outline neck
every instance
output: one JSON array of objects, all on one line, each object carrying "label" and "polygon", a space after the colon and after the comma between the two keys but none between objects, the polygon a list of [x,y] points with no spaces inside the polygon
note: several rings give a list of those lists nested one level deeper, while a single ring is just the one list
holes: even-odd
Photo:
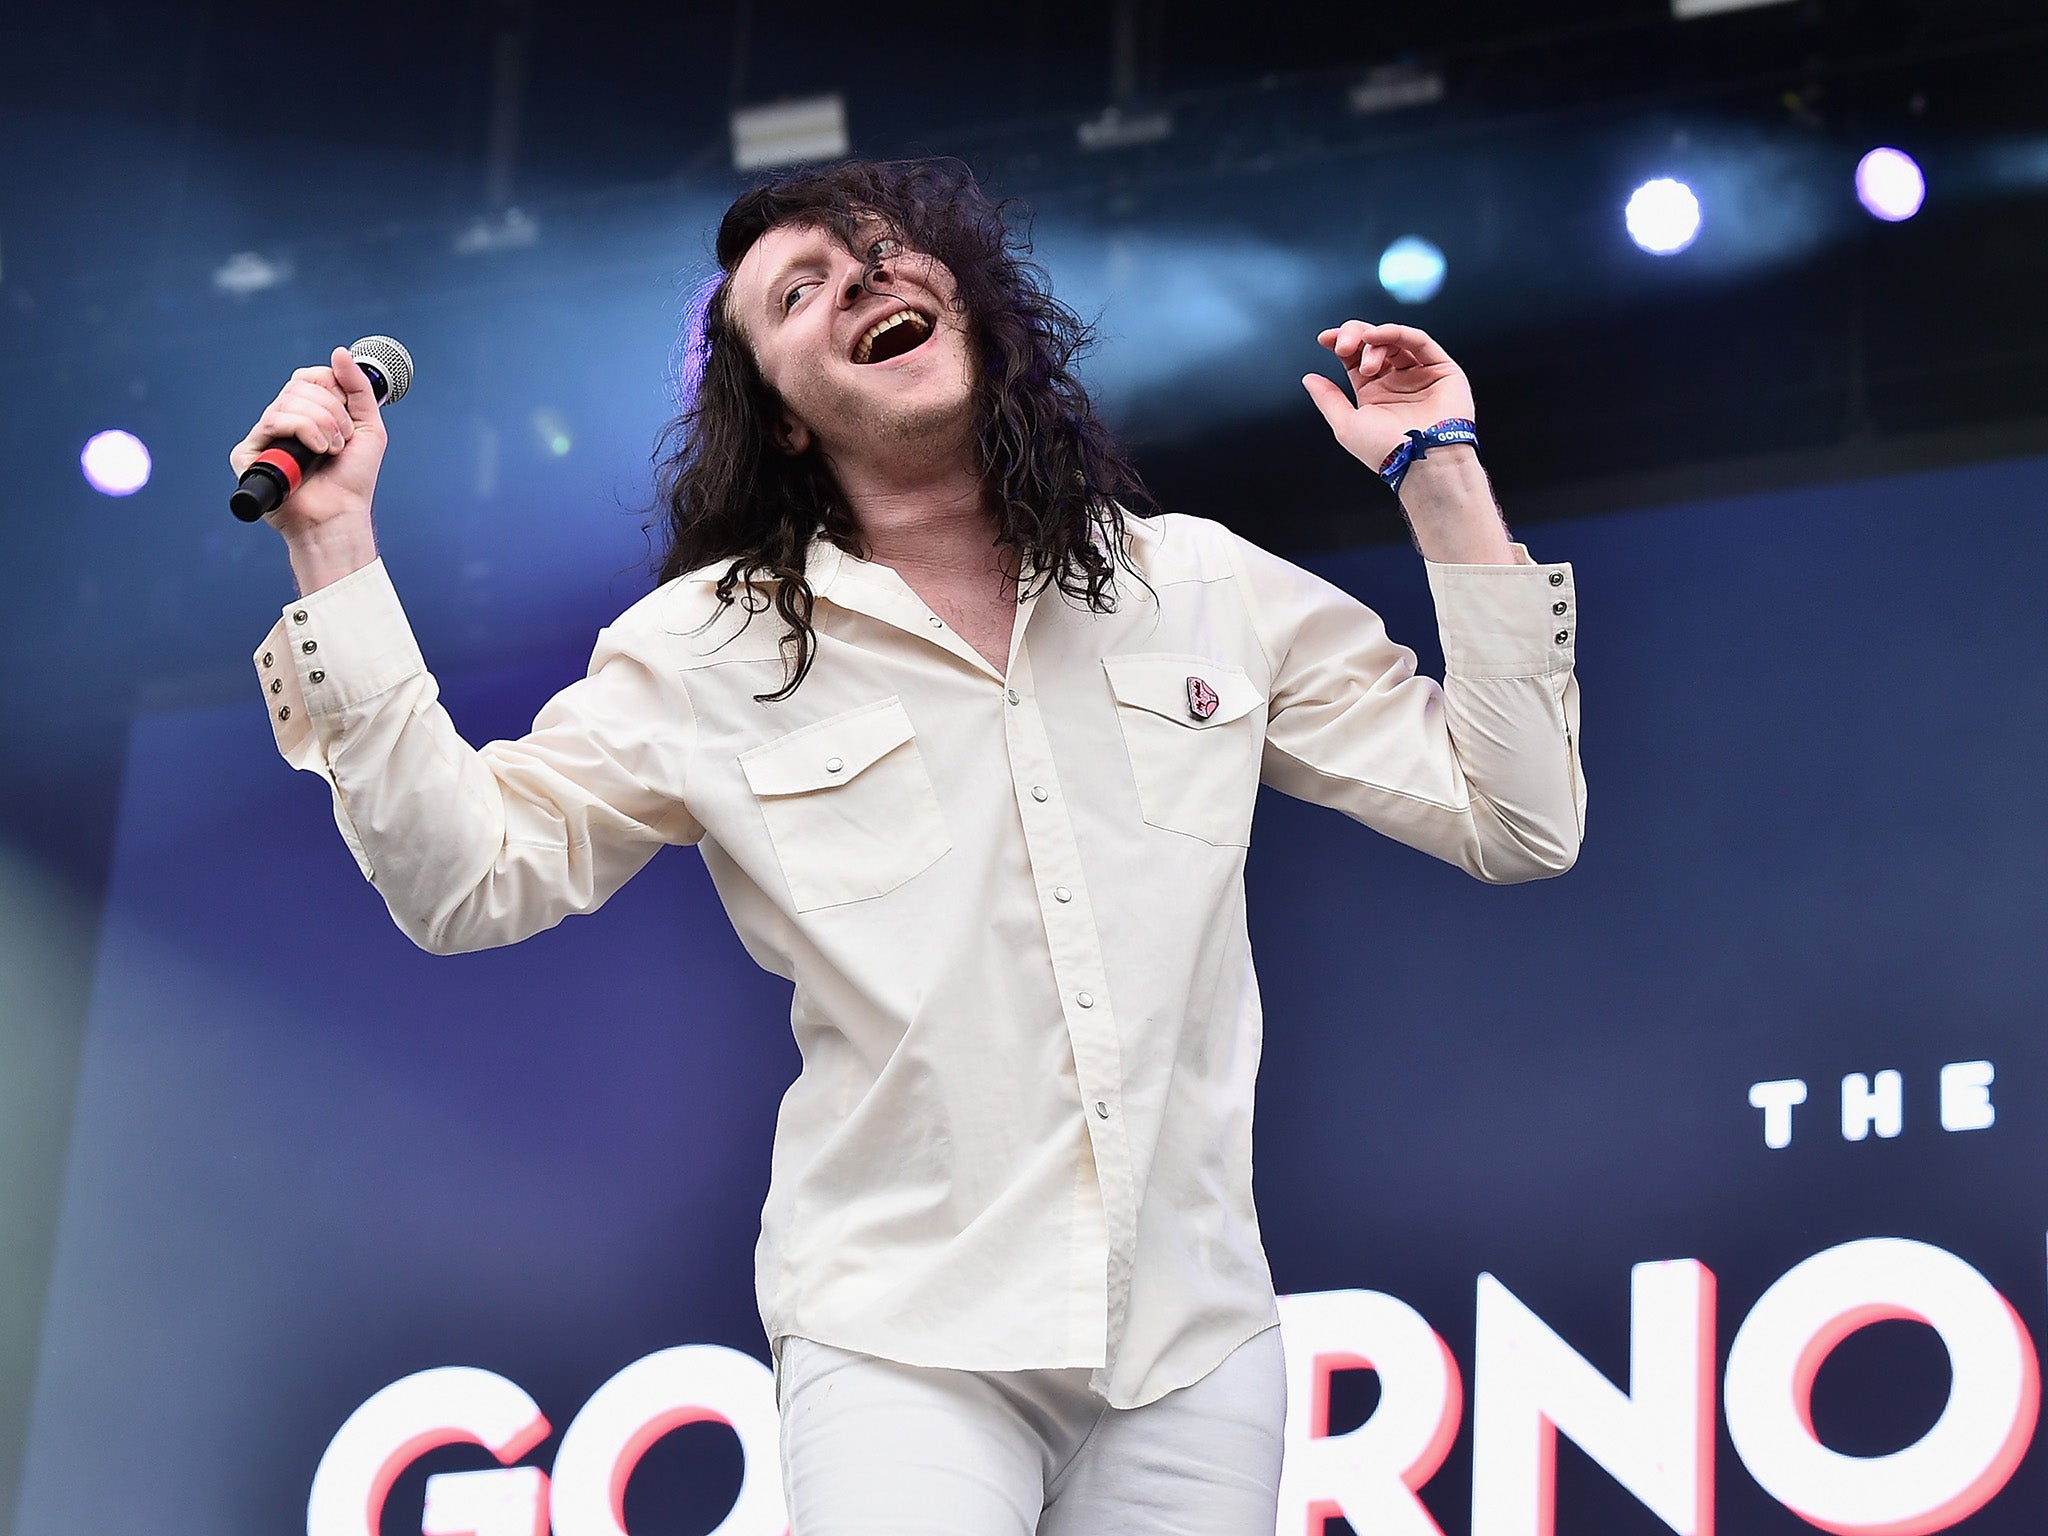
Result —
[{"label": "neck", "polygon": [[835,475],[856,522],[868,558],[903,572],[915,570],[972,573],[999,571],[998,552],[993,543],[995,525],[979,475],[966,465],[952,462],[881,474],[866,466],[834,464]]}]

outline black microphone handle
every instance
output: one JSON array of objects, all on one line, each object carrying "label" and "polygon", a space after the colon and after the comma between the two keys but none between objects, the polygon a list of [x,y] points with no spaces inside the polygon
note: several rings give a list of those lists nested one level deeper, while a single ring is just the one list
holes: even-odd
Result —
[{"label": "black microphone handle", "polygon": [[229,502],[232,513],[243,522],[255,522],[279,506],[323,456],[294,437],[271,444],[242,474]]}]

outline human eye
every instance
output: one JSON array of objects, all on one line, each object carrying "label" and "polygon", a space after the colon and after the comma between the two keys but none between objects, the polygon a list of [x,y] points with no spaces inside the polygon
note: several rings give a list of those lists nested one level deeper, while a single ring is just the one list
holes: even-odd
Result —
[{"label": "human eye", "polygon": [[781,310],[786,314],[792,309],[804,290],[818,285],[816,279],[806,279],[793,284],[784,297]]},{"label": "human eye", "polygon": [[869,245],[867,254],[869,263],[872,264],[901,254],[901,243],[893,237],[885,236],[877,239]]}]

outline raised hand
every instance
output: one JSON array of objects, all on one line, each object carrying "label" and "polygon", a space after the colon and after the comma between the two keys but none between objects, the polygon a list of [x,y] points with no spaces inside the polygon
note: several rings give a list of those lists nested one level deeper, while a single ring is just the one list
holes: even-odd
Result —
[{"label": "raised hand", "polygon": [[1354,319],[1319,333],[1318,342],[1333,352],[1345,370],[1352,394],[1321,374],[1307,374],[1302,381],[1340,444],[1374,471],[1411,429],[1424,429],[1448,418],[1471,418],[1475,412],[1471,390],[1464,374],[1437,342],[1420,329],[1396,324],[1373,325]]},{"label": "raised hand", "polygon": [[238,477],[268,445],[292,437],[323,456],[296,491],[263,519],[291,539],[295,533],[342,519],[367,518],[386,443],[380,410],[368,377],[345,348],[336,347],[328,365],[298,369],[242,441],[230,452],[230,464]]},{"label": "raised hand", "polygon": [[230,455],[230,464],[238,477],[266,447],[292,437],[323,457],[309,470],[299,488],[263,518],[284,537],[301,594],[310,593],[374,561],[376,554],[371,512],[374,489],[387,442],[375,393],[367,376],[346,348],[336,347],[327,365],[299,369]]}]

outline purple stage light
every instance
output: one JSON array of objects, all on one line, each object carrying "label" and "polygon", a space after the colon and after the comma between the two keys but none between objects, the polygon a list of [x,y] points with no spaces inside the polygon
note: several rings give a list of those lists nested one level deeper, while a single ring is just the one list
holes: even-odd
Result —
[{"label": "purple stage light", "polygon": [[1896,148],[1878,147],[1864,155],[1856,168],[1855,185],[1858,199],[1866,210],[1875,217],[1888,222],[1898,222],[1911,218],[1921,208],[1925,195],[1925,181],[1921,169],[1911,156]]},{"label": "purple stage light", "polygon": [[81,454],[81,466],[86,479],[97,491],[110,496],[127,496],[140,490],[150,480],[151,458],[145,445],[134,435],[122,430],[107,430],[96,434],[87,442]]},{"label": "purple stage light", "polygon": [[700,280],[685,302],[682,333],[672,359],[672,382],[679,407],[686,412],[694,405],[706,358],[705,323],[708,304],[724,278],[723,272],[715,271]]}]

